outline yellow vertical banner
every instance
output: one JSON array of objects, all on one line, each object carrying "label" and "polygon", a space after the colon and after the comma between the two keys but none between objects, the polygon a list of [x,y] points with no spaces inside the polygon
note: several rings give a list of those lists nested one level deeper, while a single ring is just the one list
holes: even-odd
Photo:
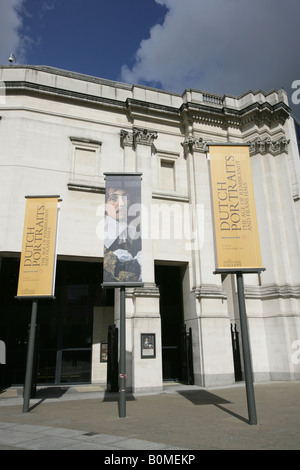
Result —
[{"label": "yellow vertical banner", "polygon": [[249,149],[249,145],[227,145],[209,144],[209,153],[208,157],[210,170],[211,188],[214,227],[215,245],[216,269],[225,271],[256,270],[262,270],[262,263],[254,194]]},{"label": "yellow vertical banner", "polygon": [[22,248],[20,263],[17,297],[29,297],[33,298],[42,297],[53,297],[54,293],[56,262],[56,243],[58,218],[59,196],[41,196],[33,197],[26,197],[26,208],[23,235]]}]

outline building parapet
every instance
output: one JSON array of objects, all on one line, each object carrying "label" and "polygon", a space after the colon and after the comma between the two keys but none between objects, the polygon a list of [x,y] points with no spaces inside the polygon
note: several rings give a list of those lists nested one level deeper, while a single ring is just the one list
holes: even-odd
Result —
[{"label": "building parapet", "polygon": [[57,96],[121,109],[127,112],[131,118],[140,117],[145,117],[153,119],[167,119],[171,122],[180,122],[180,120],[202,122],[219,126],[242,127],[250,122],[258,123],[262,122],[270,124],[277,122],[283,124],[290,115],[286,93],[282,90],[273,90],[265,94],[261,91],[254,92],[249,91],[240,96],[220,95],[198,90],[185,90],[182,95],[139,85],[131,85],[49,67],[39,66],[15,66],[0,66],[0,80],[5,83],[7,93],[34,93],[45,94],[53,97]]}]

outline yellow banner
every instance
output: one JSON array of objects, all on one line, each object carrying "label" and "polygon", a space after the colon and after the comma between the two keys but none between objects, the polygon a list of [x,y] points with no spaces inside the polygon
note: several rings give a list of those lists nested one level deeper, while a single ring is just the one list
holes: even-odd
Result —
[{"label": "yellow banner", "polygon": [[26,200],[26,207],[21,256],[17,297],[38,297],[43,296],[50,297],[54,296],[54,290],[56,263],[56,241],[57,229],[58,207],[58,196],[50,197],[28,197]]},{"label": "yellow banner", "polygon": [[249,148],[249,146],[229,145],[209,145],[209,155],[214,224],[216,259],[216,269],[232,271],[262,269],[262,263],[253,187]]}]

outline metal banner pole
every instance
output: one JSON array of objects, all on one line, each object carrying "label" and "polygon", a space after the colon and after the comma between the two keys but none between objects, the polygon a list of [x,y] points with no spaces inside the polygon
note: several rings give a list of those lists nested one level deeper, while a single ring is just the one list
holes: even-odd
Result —
[{"label": "metal banner pole", "polygon": [[244,362],[246,390],[249,420],[249,424],[254,425],[258,424],[257,423],[256,409],[253,382],[253,377],[251,361],[247,321],[244,292],[243,277],[242,272],[236,272],[237,278],[238,297],[241,327],[242,342]]},{"label": "metal banner pole", "polygon": [[31,392],[32,383],[33,365],[34,358],[35,340],[36,324],[37,316],[37,308],[38,302],[35,298],[32,303],[32,308],[30,329],[28,350],[27,359],[26,372],[24,390],[23,413],[29,412],[29,404]]},{"label": "metal banner pole", "polygon": [[119,379],[119,418],[126,418],[126,324],[125,301],[125,287],[121,285],[120,290],[120,356]]}]

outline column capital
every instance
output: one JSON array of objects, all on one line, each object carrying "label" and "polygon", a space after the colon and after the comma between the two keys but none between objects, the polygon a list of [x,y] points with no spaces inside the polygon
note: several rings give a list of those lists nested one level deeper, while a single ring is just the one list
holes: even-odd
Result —
[{"label": "column capital", "polygon": [[134,148],[138,144],[149,146],[153,146],[152,145],[154,141],[158,136],[156,131],[152,131],[144,128],[144,129],[134,127],[133,132],[133,144]]},{"label": "column capital", "polygon": [[123,129],[121,129],[120,134],[120,141],[121,147],[123,147],[127,146],[132,147],[133,145],[133,133],[125,130]]},{"label": "column capital", "polygon": [[131,147],[136,148],[136,145],[139,144],[148,146],[152,146],[154,140],[158,137],[156,131],[152,131],[144,128],[145,129],[137,128],[133,128],[133,131],[131,132],[121,129],[120,134],[120,142],[122,147],[128,146]]},{"label": "column capital", "polygon": [[273,140],[269,137],[262,138],[258,137],[252,141],[248,142],[250,146],[250,156],[257,154],[265,155],[265,154],[269,153],[274,156],[278,155],[282,153],[288,153],[288,146],[290,141],[283,136],[276,140]]},{"label": "column capital", "polygon": [[184,142],[181,145],[183,146],[185,155],[192,152],[198,152],[205,153],[207,149],[207,143],[209,142],[202,140],[204,139],[200,137],[198,138],[192,136],[185,138]]}]

